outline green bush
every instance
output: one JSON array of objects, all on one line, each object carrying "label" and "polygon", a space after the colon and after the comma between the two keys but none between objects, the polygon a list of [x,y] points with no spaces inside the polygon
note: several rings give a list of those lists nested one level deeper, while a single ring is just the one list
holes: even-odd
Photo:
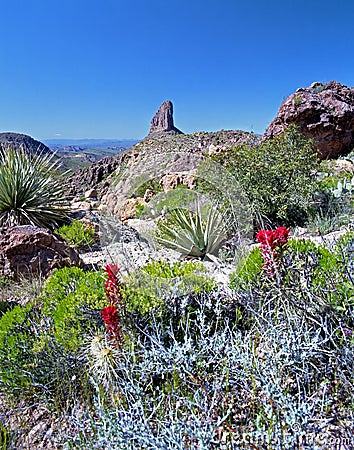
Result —
[{"label": "green bush", "polygon": [[341,271],[338,259],[335,253],[331,252],[328,248],[323,245],[318,245],[309,240],[297,239],[291,239],[289,242],[288,259],[293,265],[290,269],[298,269],[307,268],[309,277],[307,281],[314,286],[324,288],[338,276]]},{"label": "green bush", "polygon": [[85,272],[81,269],[76,267],[71,267],[54,271],[53,275],[46,281],[41,297],[43,301],[43,313],[53,322],[53,335],[57,342],[61,344],[65,349],[73,351],[78,351],[83,342],[86,333],[93,329],[101,324],[100,311],[106,304],[106,299],[104,287],[104,276],[103,272]]},{"label": "green bush", "polygon": [[309,216],[306,226],[311,232],[327,233],[339,229],[342,225],[347,225],[353,222],[354,200],[354,178],[351,170],[339,170],[334,161],[322,161],[319,168]]},{"label": "green bush", "polygon": [[307,216],[309,200],[314,189],[315,179],[314,173],[318,166],[318,157],[311,141],[297,131],[296,127],[292,125],[279,136],[253,145],[242,145],[214,157],[216,161],[226,166],[234,175],[240,184],[255,212],[259,214],[262,220],[273,226],[282,225],[291,226],[295,224],[303,224]]},{"label": "green bush", "polygon": [[33,352],[32,350],[35,338],[33,334],[33,328],[31,324],[33,320],[34,312],[33,308],[31,304],[27,304],[25,307],[17,305],[3,314],[0,320],[0,382],[10,389],[26,389],[32,382],[30,370],[33,365]]},{"label": "green bush", "polygon": [[8,226],[28,224],[38,226],[53,228],[67,217],[66,201],[63,191],[63,182],[58,172],[58,164],[54,158],[54,154],[47,154],[31,155],[22,148],[0,148],[0,226]]},{"label": "green bush", "polygon": [[[326,305],[342,312],[354,308],[354,287],[353,283],[354,249],[354,234],[350,233],[340,239],[332,251],[325,246],[316,244],[310,240],[296,239],[289,239],[288,246],[279,264],[278,279],[281,289],[301,293],[308,292],[309,295],[321,298]],[[230,275],[230,286],[233,290],[252,289],[256,286],[261,290],[265,289],[264,282],[271,283],[273,279],[262,275],[263,260],[259,247],[255,247],[246,257],[241,260],[235,272]]]},{"label": "green bush", "polygon": [[103,273],[85,272],[76,267],[56,270],[46,282],[36,303],[28,303],[24,306],[17,305],[6,311],[0,318],[0,384],[6,387],[15,396],[39,396],[46,399],[50,392],[50,401],[56,402],[56,407],[66,406],[69,399],[87,393],[87,377],[85,363],[81,356],[87,333],[103,328],[100,312],[106,304]]},{"label": "green bush", "polygon": [[147,189],[151,189],[154,193],[161,192],[162,188],[159,183],[159,180],[154,178],[148,178],[148,174],[141,174],[140,176],[136,176],[132,181],[133,189],[132,187],[133,194],[132,192],[131,197],[143,197]]},{"label": "green bush", "polygon": [[88,388],[85,361],[77,357],[71,352],[64,349],[53,337],[50,320],[42,313],[39,307],[29,303],[24,306],[17,305],[12,309],[7,311],[0,319],[0,384],[4,389],[9,397],[17,399],[31,398],[40,399],[58,410],[62,408],[66,409],[71,402],[75,405],[76,398],[84,396],[91,395],[91,389]]},{"label": "green bush", "polygon": [[166,213],[182,207],[187,208],[192,207],[195,203],[196,195],[197,195],[195,191],[188,189],[188,187],[184,185],[180,185],[173,189],[166,192],[160,193],[151,199],[151,200],[148,204],[144,206],[141,216],[144,217],[159,217],[162,213]]},{"label": "green bush", "polygon": [[190,293],[197,294],[203,292],[209,292],[215,288],[215,282],[207,276],[206,270],[202,264],[194,261],[188,262],[177,262],[172,264],[162,261],[153,261],[130,275],[122,284],[124,302],[128,311],[138,313],[144,316],[148,314],[152,311],[159,311],[162,315],[165,304],[175,297],[180,297]]},{"label": "green bush", "polygon": [[230,287],[235,290],[242,283],[248,284],[254,282],[260,276],[264,263],[263,259],[261,255],[260,247],[254,247],[247,256],[241,259],[241,260],[238,264],[237,269],[230,276]]},{"label": "green bush", "polygon": [[78,220],[74,220],[68,225],[64,225],[55,232],[60,236],[67,242],[71,245],[77,248],[82,249],[89,247],[94,244],[94,229],[89,226],[85,226],[82,222]]}]

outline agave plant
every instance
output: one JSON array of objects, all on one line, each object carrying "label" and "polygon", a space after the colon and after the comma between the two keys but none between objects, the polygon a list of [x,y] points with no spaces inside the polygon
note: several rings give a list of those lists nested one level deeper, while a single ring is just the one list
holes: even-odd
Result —
[{"label": "agave plant", "polygon": [[191,211],[180,208],[174,209],[168,216],[166,221],[159,220],[157,226],[157,241],[166,247],[171,248],[185,255],[190,256],[204,258],[207,254],[216,255],[221,245],[227,240],[230,229],[229,222],[224,214],[220,213],[216,207],[210,208],[205,219],[199,203],[196,203],[195,211]]},{"label": "agave plant", "polygon": [[59,165],[53,153],[48,154],[40,153],[36,155],[31,155],[22,148],[0,148],[0,226],[10,226],[27,224],[44,227],[53,228],[66,217],[66,202],[63,196],[62,181],[58,173]]}]

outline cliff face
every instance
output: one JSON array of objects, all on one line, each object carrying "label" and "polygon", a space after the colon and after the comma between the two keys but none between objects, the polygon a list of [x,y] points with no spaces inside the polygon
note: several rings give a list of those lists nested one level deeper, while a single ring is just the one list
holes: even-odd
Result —
[{"label": "cliff face", "polygon": [[281,133],[289,124],[293,123],[297,125],[302,133],[308,137],[313,139],[319,150],[320,159],[333,158],[349,153],[354,147],[354,89],[343,85],[335,81],[324,84],[317,82],[312,84],[306,88],[301,88],[284,100],[279,109],[276,117],[269,125],[264,135],[265,140]]},{"label": "cliff face", "polygon": [[44,152],[42,153],[51,153],[51,150],[46,145],[39,141],[38,141],[27,135],[16,133],[9,132],[0,133],[0,146],[22,147],[30,153],[33,154]]}]

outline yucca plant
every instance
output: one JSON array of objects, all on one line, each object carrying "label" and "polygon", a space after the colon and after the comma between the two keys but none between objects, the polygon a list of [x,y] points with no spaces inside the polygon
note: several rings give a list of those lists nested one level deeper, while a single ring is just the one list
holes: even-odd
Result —
[{"label": "yucca plant", "polygon": [[66,202],[63,196],[62,179],[58,172],[59,165],[53,153],[48,154],[40,153],[32,156],[22,148],[0,148],[0,226],[11,226],[28,224],[43,227],[53,228],[66,218]]},{"label": "yucca plant", "polygon": [[229,222],[225,215],[219,212],[216,207],[211,207],[206,215],[204,214],[198,202],[196,204],[195,211],[191,211],[180,208],[174,209],[168,216],[166,220],[160,219],[157,224],[157,241],[166,247],[176,250],[184,255],[203,258],[207,255],[216,255],[221,245],[227,240],[230,229]]}]

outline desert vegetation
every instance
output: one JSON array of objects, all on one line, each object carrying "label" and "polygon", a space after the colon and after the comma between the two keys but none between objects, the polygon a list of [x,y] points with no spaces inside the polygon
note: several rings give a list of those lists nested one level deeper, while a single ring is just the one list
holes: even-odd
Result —
[{"label": "desert vegetation", "polygon": [[67,204],[63,191],[62,181],[58,173],[59,165],[54,154],[48,153],[31,154],[23,148],[4,147],[0,147],[0,226],[7,226],[28,224],[53,228],[65,220],[67,212],[66,208]]},{"label": "desert vegetation", "polygon": [[[354,351],[354,250],[352,178],[350,170],[337,171],[330,161],[319,163],[311,143],[291,126],[284,134],[273,140],[238,146],[212,158],[221,166],[229,170],[248,199],[247,211],[251,216],[253,242],[243,240],[242,248],[227,245],[235,236],[234,216],[240,209],[231,207],[209,179],[200,173],[197,188],[215,207],[195,203],[195,197],[188,192],[191,209],[179,208],[175,198],[187,188],[175,189],[170,196],[165,196],[156,212],[168,211],[157,218],[156,240],[160,245],[175,249],[184,256],[177,262],[154,260],[124,275],[114,261],[101,268],[68,267],[57,269],[46,279],[26,280],[0,277],[0,399],[4,413],[0,412],[0,449],[32,448],[104,449],[327,449],[353,445],[354,399],[353,395]],[[88,248],[94,239],[93,230],[77,222],[59,227],[63,212],[57,203],[49,202],[59,216],[37,204],[30,206],[28,215],[26,201],[16,214],[3,207],[2,190],[10,176],[10,164],[26,166],[29,156],[22,152],[2,153],[3,165],[0,169],[0,198],[4,225],[28,223],[46,225],[75,246]],[[227,282],[221,282],[205,262],[209,258],[221,267],[229,267],[230,252],[239,252]],[[33,186],[39,197],[47,192],[56,197],[57,179],[50,176],[53,167],[39,165],[33,174],[51,180],[45,192]],[[26,414],[44,407],[47,415],[43,422]],[[17,179],[16,192],[27,191],[28,175]],[[307,226],[307,238],[294,238],[299,226]],[[317,231],[317,242],[308,239],[310,229]],[[321,239],[326,232],[338,231],[332,239]],[[44,426],[31,433],[39,421]]]}]

